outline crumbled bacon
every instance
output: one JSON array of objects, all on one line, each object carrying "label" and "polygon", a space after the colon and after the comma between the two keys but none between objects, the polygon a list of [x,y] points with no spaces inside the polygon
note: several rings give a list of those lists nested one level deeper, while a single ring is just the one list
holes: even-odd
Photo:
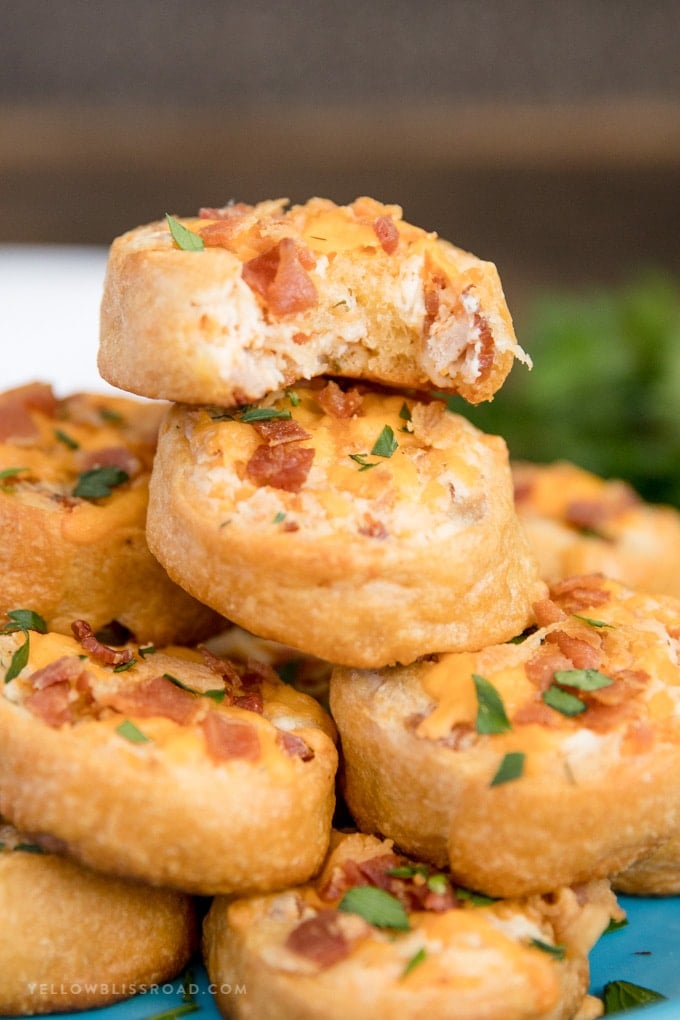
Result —
[{"label": "crumbled bacon", "polygon": [[512,717],[512,721],[513,725],[529,725],[534,724],[546,727],[558,726],[562,723],[559,714],[552,709],[541,700],[533,700],[527,702],[519,707],[514,713]]},{"label": "crumbled bacon", "polygon": [[314,457],[314,448],[296,447],[286,444],[273,447],[262,445],[257,448],[246,465],[246,474],[257,485],[267,485],[291,492],[298,492],[306,480]]},{"label": "crumbled bacon", "polygon": [[30,678],[31,686],[36,690],[41,690],[61,682],[71,683],[79,681],[85,669],[83,661],[76,655],[66,655],[35,671]]},{"label": "crumbled bacon", "polygon": [[372,226],[383,250],[388,254],[393,254],[397,250],[399,243],[399,232],[394,222],[390,216],[386,215],[381,215],[374,220]]},{"label": "crumbled bacon", "polygon": [[588,699],[601,704],[610,705],[619,704],[633,698],[644,690],[651,680],[650,674],[642,669],[624,669],[607,674],[615,683],[587,693]]},{"label": "crumbled bacon", "polygon": [[443,889],[432,889],[428,883],[428,875],[417,870],[411,875],[400,876],[389,873],[400,867],[411,867],[411,862],[391,852],[387,852],[361,861],[347,860],[334,869],[330,877],[318,891],[321,899],[329,901],[341,898],[348,889],[369,885],[384,891],[399,899],[407,911],[428,910],[439,912],[456,908],[460,905],[452,885],[447,882]]},{"label": "crumbled bacon", "polygon": [[115,666],[131,662],[134,657],[132,651],[128,649],[115,649],[99,641],[94,634],[90,625],[85,620],[77,620],[70,625],[74,635],[86,652],[102,664]]},{"label": "crumbled bacon", "polygon": [[568,503],[565,512],[565,521],[574,527],[597,533],[608,521],[624,512],[631,507],[639,504],[640,498],[632,488],[624,483],[620,482],[603,491],[602,498],[590,500],[574,500]]},{"label": "crumbled bacon", "polygon": [[24,706],[33,714],[37,716],[49,726],[57,728],[72,721],[72,714],[70,706],[71,686],[67,680],[61,680],[41,689],[36,690],[25,699]]},{"label": "crumbled bacon", "polygon": [[311,340],[311,336],[308,334],[300,331],[296,331],[292,336],[292,340],[295,345],[301,346],[307,343]]},{"label": "crumbled bacon", "polygon": [[364,514],[364,523],[358,527],[358,532],[367,537],[383,540],[387,538],[389,534],[384,524],[380,521],[368,514]]},{"label": "crumbled bacon", "polygon": [[230,719],[217,711],[210,711],[200,723],[203,732],[207,751],[211,758],[217,761],[228,761],[236,759],[241,759],[254,761],[258,759],[261,753],[259,737],[257,732],[249,723]]},{"label": "crumbled bacon", "polygon": [[127,448],[123,446],[117,446],[88,451],[83,454],[80,459],[80,468],[84,471],[105,466],[111,466],[119,468],[127,474],[129,478],[134,478],[140,471],[142,466],[140,460]]},{"label": "crumbled bacon", "polygon": [[524,668],[529,681],[540,691],[545,691],[553,683],[555,671],[569,670],[574,668],[572,661],[561,652],[544,645],[526,662]]},{"label": "crumbled bacon", "polygon": [[57,407],[57,401],[50,385],[35,382],[13,389],[0,394],[0,441],[12,440],[27,441],[36,439],[39,435],[39,430],[31,415],[31,411],[38,411],[53,418]]},{"label": "crumbled bacon", "polygon": [[650,751],[654,745],[655,741],[655,731],[653,725],[647,720],[636,719],[629,723],[626,732],[626,740],[633,753],[640,754]]},{"label": "crumbled bacon", "polygon": [[604,579],[602,575],[595,574],[591,575],[579,575],[567,578],[551,586],[551,598],[560,605],[567,614],[579,613],[588,608],[593,608],[607,603],[611,599],[611,594],[604,586]]},{"label": "crumbled bacon", "polygon": [[290,419],[272,419],[270,420],[253,423],[254,428],[270,447],[292,442],[300,441],[311,437],[297,421]]},{"label": "crumbled bacon", "polygon": [[277,734],[277,742],[290,757],[298,757],[304,762],[312,760],[315,756],[314,751],[304,740],[293,733],[281,730]]},{"label": "crumbled bacon", "polygon": [[156,676],[136,686],[125,687],[106,697],[107,704],[121,712],[144,718],[159,716],[170,719],[183,726],[193,722],[201,710],[200,699],[195,695],[179,687],[163,676]]},{"label": "crumbled bacon", "polygon": [[290,932],[286,940],[286,947],[293,952],[309,960],[322,968],[327,968],[347,957],[351,950],[351,944],[342,931],[340,914],[337,910],[326,909],[318,911],[315,916],[304,921]]},{"label": "crumbled bacon", "polygon": [[326,413],[333,417],[341,419],[350,418],[360,413],[363,399],[362,394],[355,388],[345,391],[334,381],[330,379],[324,388],[314,393],[314,399]]},{"label": "crumbled bacon", "polygon": [[423,322],[423,336],[427,337],[438,315],[440,303],[440,292],[448,287],[449,281],[443,271],[436,267],[428,260],[425,265],[425,273],[423,294],[425,310],[425,314]]},{"label": "crumbled bacon", "polygon": [[485,381],[490,374],[494,364],[495,344],[494,337],[487,319],[478,312],[475,312],[474,319],[474,325],[478,331],[479,337],[475,344],[477,355],[477,360],[479,368],[477,376],[477,381]]},{"label": "crumbled bacon", "polygon": [[231,661],[219,657],[213,654],[208,648],[203,645],[199,645],[199,650],[206,665],[214,672],[223,679],[229,687],[241,687],[241,677],[235,666]]},{"label": "crumbled bacon", "polygon": [[285,315],[304,311],[317,305],[318,297],[316,288],[307,271],[315,265],[314,259],[309,250],[298,244],[291,238],[282,238],[274,247],[243,264],[242,277],[250,288],[260,295],[274,314]]},{"label": "crumbled bacon", "polygon": [[533,604],[534,615],[537,625],[541,628],[563,620],[567,618],[567,614],[554,602],[550,599],[545,598]]},{"label": "crumbled bacon", "polygon": [[251,691],[242,695],[237,695],[232,698],[232,702],[233,706],[248,711],[254,712],[258,714],[262,714],[264,706],[262,694],[257,691]]},{"label": "crumbled bacon", "polygon": [[231,203],[226,206],[217,208],[213,207],[201,207],[199,210],[199,218],[203,219],[220,220],[230,220],[235,218],[239,218],[254,211],[254,206],[244,203]]},{"label": "crumbled bacon", "polygon": [[[632,717],[635,711],[634,706],[625,701],[617,704],[609,705],[598,703],[591,703],[583,714],[579,716],[582,726],[597,732],[606,732],[622,724],[623,721]],[[579,691],[579,697],[584,696]]]},{"label": "crumbled bacon", "polygon": [[[601,647],[597,647],[584,639],[573,636],[562,630],[556,630],[547,635],[546,642],[556,644],[560,650],[571,662],[576,669],[599,669],[603,655]],[[598,635],[593,635],[593,640],[601,644],[601,640]]]}]

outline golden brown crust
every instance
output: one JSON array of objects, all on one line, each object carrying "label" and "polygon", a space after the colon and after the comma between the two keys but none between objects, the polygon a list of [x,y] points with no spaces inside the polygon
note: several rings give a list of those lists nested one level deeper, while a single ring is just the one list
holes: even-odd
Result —
[{"label": "golden brown crust", "polygon": [[[548,900],[541,897],[477,906],[463,899],[453,907],[407,907],[409,931],[381,930],[354,913],[334,913],[348,884],[342,878],[354,874],[348,887],[374,884],[357,867],[379,867],[385,856],[392,857],[392,845],[360,834],[339,837],[316,885],[297,888],[276,895],[233,901],[216,898],[204,925],[204,952],[211,981],[223,989],[245,988],[243,994],[217,993],[219,1009],[236,1020],[253,1020],[266,1015],[271,1020],[359,1020],[380,1015],[415,1020],[433,1016],[447,1020],[565,1020],[574,1016],[584,999],[588,982],[587,952],[618,908],[606,883],[593,883],[578,892],[560,888]],[[322,933],[314,946],[308,945],[302,930],[330,918],[330,939]],[[537,947],[533,939],[547,946],[562,946],[562,960]],[[437,880],[453,903],[456,898],[442,874]],[[408,897],[407,882],[395,882],[405,890],[388,894]]]},{"label": "golden brown crust", "polygon": [[680,837],[674,835],[657,849],[625,870],[613,876],[612,881],[613,887],[619,892],[630,895],[651,896],[674,896],[680,894]]},{"label": "golden brown crust", "polygon": [[512,465],[516,494],[516,505],[532,547],[538,558],[541,574],[550,584],[570,575],[601,572],[633,588],[680,597],[680,513],[673,507],[644,503],[627,483],[617,480],[606,480],[567,462],[561,461],[546,465],[517,462]]},{"label": "golden brown crust", "polygon": [[49,854],[14,849],[31,843],[8,825],[0,824],[0,837],[5,849],[0,852],[0,911],[3,921],[0,927],[0,1010],[3,1015],[28,1015],[76,1010],[105,1005],[133,995],[150,985],[172,979],[188,961],[196,942],[194,910],[191,898],[180,893],[151,888],[94,873],[72,861]]},{"label": "golden brown crust", "polygon": [[[91,651],[85,660],[77,658],[88,649],[65,636],[30,633],[30,661],[16,679],[3,683],[0,701],[0,802],[3,813],[22,829],[60,841],[65,853],[98,870],[200,894],[271,888],[306,879],[317,869],[326,851],[334,802],[334,779],[337,761],[332,722],[313,700],[280,682],[273,671],[250,666],[241,682],[231,666],[225,678],[195,652],[136,654],[132,665],[118,674]],[[25,636],[20,633],[0,637],[0,668],[4,676]]]},{"label": "golden brown crust", "polygon": [[[505,444],[500,438],[483,435],[464,419],[449,413],[443,405],[363,389],[358,411],[343,418],[323,410],[327,390],[297,388],[293,401],[282,393],[257,406],[255,412],[291,415],[280,424],[302,426],[304,438],[272,447],[258,432],[258,422],[240,421],[241,411],[174,407],[162,430],[151,482],[147,534],[150,547],[174,579],[201,600],[246,629],[330,661],[357,666],[378,666],[438,650],[479,647],[521,631],[531,618],[530,603],[544,592],[514,512]],[[288,492],[285,477],[268,482],[252,470],[258,457],[293,450],[311,458],[307,476]],[[371,454],[382,431],[388,428],[394,445],[392,454]]]},{"label": "golden brown crust", "polygon": [[[101,395],[77,394],[57,401],[46,386],[35,384],[0,395],[0,529],[4,537],[0,551],[0,613],[28,606],[41,614],[50,628],[68,634],[71,620],[85,616],[96,630],[116,620],[141,640],[159,643],[197,641],[219,629],[221,618],[173,583],[149,551],[144,533],[149,479],[158,426],[166,406]],[[125,471],[129,479],[110,486],[110,496],[95,499],[73,495],[83,474],[102,464]],[[42,405],[31,406],[40,396]],[[11,409],[16,423],[8,420]]]},{"label": "golden brown crust", "polygon": [[[112,242],[102,300],[99,370],[108,381],[132,392],[190,403],[230,404],[253,400],[293,382],[328,373],[371,380],[388,385],[459,392],[472,403],[491,398],[506,377],[516,356],[528,360],[518,346],[496,268],[402,220],[400,208],[362,198],[345,207],[317,198],[285,211],[285,201],[213,211],[210,219],[184,218],[182,224],[205,238],[204,251],[179,250],[164,222],[136,228]],[[377,221],[385,222],[396,243],[381,243]],[[272,289],[272,274],[280,263],[286,270]],[[281,240],[293,253],[288,260],[279,259]]]},{"label": "golden brown crust", "polygon": [[[441,865],[448,862],[458,881],[494,896],[521,895],[616,873],[648,854],[677,831],[680,814],[680,733],[677,722],[679,604],[670,598],[641,596],[603,579],[589,578],[567,583],[553,602],[537,606],[540,618],[555,610],[563,614],[519,644],[509,644],[387,671],[333,671],[330,705],[342,739],[346,799],[360,828],[389,835],[403,849]],[[473,676],[487,680],[501,697],[511,727],[487,734],[477,731],[479,702]],[[561,699],[564,694],[581,699],[582,708],[569,717],[543,701],[548,688]],[[568,685],[570,675],[579,684],[586,679],[571,672],[588,669],[613,681],[590,693]],[[512,781],[493,781],[507,754],[520,755],[519,776]]]}]

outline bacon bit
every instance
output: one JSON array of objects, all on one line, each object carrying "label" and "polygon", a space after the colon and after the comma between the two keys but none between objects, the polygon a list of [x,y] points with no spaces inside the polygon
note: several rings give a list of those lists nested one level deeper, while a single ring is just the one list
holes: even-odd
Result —
[{"label": "bacon bit", "polygon": [[194,721],[201,710],[200,700],[197,696],[180,688],[162,675],[147,680],[137,686],[120,690],[107,697],[107,704],[121,712],[144,718],[159,716],[170,719],[181,725],[186,725]]},{"label": "bacon bit", "polygon": [[277,446],[282,444],[299,441],[310,438],[310,434],[294,420],[282,419],[270,419],[272,420],[253,423],[253,427],[266,442],[269,447]]},{"label": "bacon bit", "polygon": [[360,413],[363,400],[362,395],[358,389],[354,388],[344,392],[339,385],[331,379],[324,388],[315,393],[314,398],[324,412],[333,417],[341,419],[348,419]]},{"label": "bacon bit", "polygon": [[364,524],[359,527],[358,532],[364,536],[383,540],[387,538],[389,533],[383,523],[375,519],[370,514],[364,514]]},{"label": "bacon bit", "polygon": [[596,703],[591,703],[585,712],[579,716],[582,725],[587,728],[599,732],[606,732],[620,725],[627,718],[634,714],[634,706],[627,702],[622,702],[618,704],[608,705]]},{"label": "bacon bit", "polygon": [[284,445],[273,447],[261,445],[256,450],[246,465],[246,474],[257,485],[267,485],[291,492],[298,492],[306,480],[314,457],[314,449]]},{"label": "bacon bit", "polygon": [[50,386],[42,383],[31,383],[24,386],[18,387],[0,394],[0,441],[13,440],[34,440],[40,435],[39,430],[31,415],[31,411],[38,411],[50,417],[54,417],[57,407],[57,401]]},{"label": "bacon bit", "polygon": [[591,575],[579,575],[568,578],[557,583],[551,587],[551,597],[569,614],[580,613],[585,609],[600,606],[608,602],[611,597],[610,592],[603,587],[604,577],[598,573]]},{"label": "bacon bit", "polygon": [[315,916],[304,921],[289,933],[285,945],[291,951],[313,962],[321,968],[327,968],[347,957],[351,950],[351,944],[344,934],[340,926],[341,916],[339,910],[325,909],[318,912]]},{"label": "bacon bit", "polygon": [[280,680],[274,668],[269,664],[253,658],[248,658],[246,662],[245,668],[241,676],[241,681],[243,685],[248,687],[265,682],[279,684]]},{"label": "bacon bit", "polygon": [[643,691],[651,680],[650,674],[642,669],[624,669],[608,674],[614,683],[610,685],[587,693],[588,699],[604,705],[613,705],[621,703],[635,697]]},{"label": "bacon bit", "polygon": [[83,471],[105,466],[117,467],[124,471],[131,478],[135,477],[140,471],[142,466],[140,461],[130,450],[123,446],[105,448],[86,452],[80,459],[80,466]]},{"label": "bacon bit", "polygon": [[479,366],[479,371],[477,377],[477,381],[483,381],[487,379],[490,374],[494,364],[495,342],[491,329],[488,322],[480,313],[476,312],[474,316],[474,325],[479,332],[479,338],[474,345],[477,349],[477,359]]},{"label": "bacon bit", "polygon": [[71,688],[68,681],[62,680],[33,692],[24,700],[24,706],[33,714],[37,716],[49,726],[57,728],[72,721],[72,715],[70,705],[70,696]]},{"label": "bacon bit", "polygon": [[315,756],[314,750],[301,738],[295,734],[287,731],[279,731],[277,734],[277,742],[290,757],[298,757],[305,762],[312,760]]},{"label": "bacon bit", "polygon": [[678,626],[670,626],[666,628],[669,635],[673,640],[680,640],[680,625]]},{"label": "bacon bit", "polygon": [[310,252],[291,238],[282,238],[274,247],[243,264],[242,277],[250,288],[260,295],[274,314],[283,315],[304,311],[317,305],[318,301],[317,289],[306,271],[316,265]]},{"label": "bacon bit", "polygon": [[76,655],[66,655],[35,671],[31,676],[29,680],[34,690],[41,690],[61,682],[71,683],[80,681],[85,669],[83,661]]},{"label": "bacon bit", "polygon": [[519,725],[530,725],[534,724],[549,727],[556,727],[560,725],[562,717],[542,701],[530,701],[519,707],[512,716],[512,723]]},{"label": "bacon bit", "polygon": [[567,614],[554,602],[550,599],[543,599],[533,604],[533,610],[536,622],[540,629],[554,623],[567,619]]},{"label": "bacon bit", "polygon": [[241,759],[253,761],[259,759],[261,751],[258,733],[249,723],[230,719],[216,711],[210,711],[200,723],[203,732],[207,750],[211,758],[216,761],[228,761],[236,759]]},{"label": "bacon bit", "polygon": [[386,873],[390,870],[405,863],[404,859],[393,853],[389,852],[360,861],[347,860],[343,864],[343,869],[345,873],[348,888],[369,884],[388,892],[395,878]]},{"label": "bacon bit", "polygon": [[241,677],[233,663],[229,660],[223,659],[215,655],[207,648],[203,645],[199,645],[198,648],[206,665],[210,669],[222,678],[228,686],[237,688],[241,686]]},{"label": "bacon bit", "polygon": [[628,725],[626,733],[626,740],[628,744],[628,749],[633,753],[640,754],[648,752],[654,746],[655,740],[655,731],[653,725],[647,720],[638,720],[633,721]]},{"label": "bacon bit", "polygon": [[76,620],[71,625],[71,629],[75,637],[87,653],[102,664],[115,666],[131,662],[134,656],[130,649],[115,649],[100,642],[95,636],[89,623],[83,620]]},{"label": "bacon bit", "polygon": [[567,523],[575,527],[596,532],[609,521],[634,506],[640,504],[640,499],[637,493],[624,482],[612,483],[610,489],[604,491],[601,500],[575,500],[570,502],[565,509],[565,519]]},{"label": "bacon bit", "polygon": [[560,652],[544,646],[525,663],[524,669],[528,679],[540,692],[548,689],[554,680],[554,672],[564,670],[569,670],[574,668],[572,661]]},{"label": "bacon bit", "polygon": [[423,291],[425,311],[423,323],[423,336],[427,337],[438,314],[440,303],[440,292],[449,285],[449,281],[445,274],[439,269],[434,267],[428,259],[425,265],[424,291]]},{"label": "bacon bit", "polygon": [[381,246],[386,253],[390,255],[394,253],[397,249],[399,244],[399,232],[391,217],[386,215],[381,215],[374,220],[372,226]]},{"label": "bacon bit", "polygon": [[461,722],[453,725],[448,734],[438,739],[437,743],[452,750],[458,750],[468,748],[477,742],[478,735],[475,727],[469,723]]},{"label": "bacon bit", "polygon": [[221,220],[230,220],[235,218],[239,218],[254,211],[254,207],[246,203],[233,203],[226,206],[217,208],[213,207],[200,207],[198,216],[202,219]]},{"label": "bacon bit", "polygon": [[300,524],[294,521],[284,521],[282,528],[282,531],[291,533],[296,532],[300,530]]},{"label": "bacon bit", "polygon": [[402,865],[410,865],[410,861],[393,853],[389,852],[360,861],[349,860],[342,862],[341,869],[335,869],[329,880],[319,893],[320,898],[327,900],[340,897],[350,888],[369,885],[389,893],[399,899],[407,911],[420,910],[430,910],[436,912],[454,909],[460,905],[453,888],[449,885],[443,892],[436,892],[430,889],[425,876],[417,873],[409,877],[399,877],[388,873]]},{"label": "bacon bit", "polygon": [[[575,637],[562,630],[557,630],[547,635],[546,641],[553,644],[557,644],[560,650],[572,663],[576,669],[599,669],[603,657],[601,647],[597,647],[582,638]],[[593,639],[601,641],[600,635],[593,635]]]},{"label": "bacon bit", "polygon": [[263,698],[260,692],[255,691],[251,691],[245,694],[233,697],[232,704],[236,707],[259,714],[263,714]]},{"label": "bacon bit", "polygon": [[292,339],[293,343],[300,346],[306,344],[312,339],[311,335],[298,331],[293,334]]}]

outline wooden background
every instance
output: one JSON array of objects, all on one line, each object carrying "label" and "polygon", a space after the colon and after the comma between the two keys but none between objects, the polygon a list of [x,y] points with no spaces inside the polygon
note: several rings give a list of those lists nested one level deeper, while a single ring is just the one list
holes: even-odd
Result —
[{"label": "wooden background", "polygon": [[188,215],[200,206],[286,195],[295,201],[317,193],[343,202],[363,193],[403,205],[407,217],[498,263],[512,307],[537,287],[612,283],[651,265],[680,276],[680,5],[669,0],[565,0],[561,3],[502,0],[299,3],[162,0],[60,0],[0,0],[0,242],[108,243],[116,233],[171,212]]}]

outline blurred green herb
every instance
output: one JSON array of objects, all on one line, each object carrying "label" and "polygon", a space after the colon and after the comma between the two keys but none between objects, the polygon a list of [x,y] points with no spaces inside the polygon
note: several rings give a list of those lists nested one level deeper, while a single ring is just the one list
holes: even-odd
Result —
[{"label": "blurred green herb", "polygon": [[464,415],[484,431],[504,435],[513,458],[545,462],[564,458],[605,477],[618,477],[629,481],[645,499],[680,505],[680,297],[680,284],[661,273],[648,273],[617,289],[574,295],[547,294],[537,300],[527,314],[518,338],[535,363],[531,373],[517,366],[494,401],[474,408],[458,397],[446,398],[451,410]]}]

